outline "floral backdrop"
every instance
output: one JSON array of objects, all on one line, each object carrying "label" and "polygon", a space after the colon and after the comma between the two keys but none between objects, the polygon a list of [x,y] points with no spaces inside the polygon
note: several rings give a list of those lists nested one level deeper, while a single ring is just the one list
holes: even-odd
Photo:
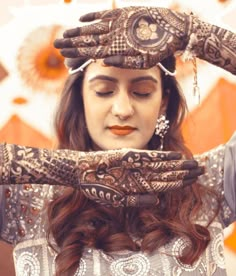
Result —
[{"label": "floral backdrop", "polygon": [[[79,24],[78,19],[81,14],[94,10],[135,5],[162,6],[169,7],[179,10],[188,12],[192,11],[203,19],[236,31],[236,21],[234,17],[236,13],[236,0],[205,0],[203,6],[199,1],[177,0],[136,0],[135,2],[127,0],[107,1],[94,0],[80,1],[53,1],[45,0],[29,1],[11,0],[0,3],[0,35],[1,39],[0,62],[0,142],[5,142],[49,148],[54,147],[55,143],[53,124],[53,118],[58,98],[67,74],[63,59],[57,50],[53,48],[52,43],[56,37],[60,37],[64,29]],[[235,111],[236,107],[236,78],[229,73],[225,72],[221,69],[198,60],[198,83],[201,95],[200,102],[193,95],[193,80],[194,76],[192,62],[184,62],[179,57],[178,62],[178,77],[186,97],[189,108],[189,113],[184,122],[183,131],[187,144],[194,153],[202,152],[227,141],[236,129]],[[236,226],[232,225],[225,232],[225,242],[226,258],[229,275],[234,276],[236,255]],[[0,242],[0,267],[1,275],[12,276],[14,272],[11,255],[11,247]]]}]

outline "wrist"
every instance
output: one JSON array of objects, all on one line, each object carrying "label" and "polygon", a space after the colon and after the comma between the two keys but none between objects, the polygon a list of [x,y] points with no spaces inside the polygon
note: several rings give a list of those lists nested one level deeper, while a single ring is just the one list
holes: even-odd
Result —
[{"label": "wrist", "polygon": [[184,59],[187,60],[191,59],[195,57],[204,58],[204,46],[206,42],[206,39],[209,38],[212,32],[212,25],[199,19],[198,17],[192,14],[191,13],[188,17],[189,19],[188,40],[184,53]]}]

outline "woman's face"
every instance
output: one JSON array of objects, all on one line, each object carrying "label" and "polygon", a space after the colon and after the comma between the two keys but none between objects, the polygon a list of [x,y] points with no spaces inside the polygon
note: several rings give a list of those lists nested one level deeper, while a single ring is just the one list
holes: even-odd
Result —
[{"label": "woman's face", "polygon": [[99,149],[106,150],[111,149],[128,148],[145,149],[155,130],[156,121],[164,106],[162,99],[162,88],[159,68],[155,67],[147,70],[138,70],[124,69],[108,66],[104,66],[101,60],[97,60],[96,62],[89,65],[85,71],[82,92],[84,104],[85,116],[87,128],[93,143],[93,149],[97,150]]}]

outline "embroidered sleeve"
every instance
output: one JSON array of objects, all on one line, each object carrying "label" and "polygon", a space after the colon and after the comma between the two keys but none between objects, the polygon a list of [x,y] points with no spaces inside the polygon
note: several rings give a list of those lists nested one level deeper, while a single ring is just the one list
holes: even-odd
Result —
[{"label": "embroidered sleeve", "polygon": [[[226,177],[225,173],[229,174],[225,170],[225,163],[226,153],[226,149],[228,146],[228,144],[224,145],[221,145],[205,153],[195,156],[201,165],[205,166],[205,170],[206,170],[205,174],[199,177],[199,180],[202,185],[205,185],[213,188],[218,194],[223,196],[222,206],[219,217],[224,227],[228,226],[234,219],[235,215],[230,207],[228,197],[229,197],[228,192],[224,188],[229,184],[230,184],[231,190],[236,185],[232,186],[232,183],[226,183],[225,181]],[[212,198],[212,204],[214,204],[214,200]],[[235,170],[236,166],[231,168]]]},{"label": "embroidered sleeve", "polygon": [[233,136],[230,140],[226,145],[225,151],[224,170],[224,185],[225,197],[228,204],[233,214],[233,217],[232,217],[235,222],[236,218],[236,131]]},{"label": "embroidered sleeve", "polygon": [[53,193],[53,187],[55,190],[55,186],[30,184],[25,184],[21,185],[5,185],[1,186],[1,221],[0,238],[7,242],[15,244],[21,241],[28,239],[34,239],[45,236],[46,227],[47,219],[47,215],[46,210],[48,201],[52,199]]},{"label": "embroidered sleeve", "polygon": [[[55,178],[51,179],[54,183],[54,187],[43,183],[48,183],[46,176],[43,180],[43,167],[39,165],[41,163],[33,162],[31,158],[33,153],[29,150],[24,150],[24,147],[11,145],[1,144],[0,149],[0,205],[1,209],[0,214],[0,238],[9,243],[16,243],[25,239],[41,237],[45,235],[45,230],[47,218],[46,215],[47,203],[53,196],[54,190],[58,190]],[[26,166],[21,166],[16,162],[26,157]],[[32,169],[32,180],[27,173],[27,168]],[[34,167],[39,168],[39,171],[42,171],[42,176],[33,170]],[[39,177],[41,181],[38,182],[44,185],[31,183]],[[18,183],[17,180],[26,184],[11,185],[11,183]],[[50,162],[47,163],[50,167]]]}]

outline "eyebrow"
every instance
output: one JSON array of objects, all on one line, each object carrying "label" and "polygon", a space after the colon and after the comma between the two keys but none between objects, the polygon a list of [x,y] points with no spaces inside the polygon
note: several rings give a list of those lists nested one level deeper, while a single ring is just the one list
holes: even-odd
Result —
[{"label": "eyebrow", "polygon": [[119,81],[115,78],[104,75],[98,75],[94,77],[89,80],[89,82],[92,82],[98,79],[99,80],[104,80],[111,81],[116,83]]},{"label": "eyebrow", "polygon": [[142,77],[138,77],[131,80],[131,83],[135,83],[136,82],[149,80],[154,82],[157,83],[159,82],[153,77],[151,76],[140,76]]},{"label": "eyebrow", "polygon": [[[99,80],[105,80],[117,83],[118,82],[118,78],[117,80],[116,78],[104,75],[98,75],[94,77],[89,80],[89,82],[92,82],[98,79]],[[142,77],[138,77],[131,80],[131,82],[132,84],[136,82],[149,80],[155,82],[153,83],[158,83],[158,82],[154,77],[150,76],[140,76]]]}]

